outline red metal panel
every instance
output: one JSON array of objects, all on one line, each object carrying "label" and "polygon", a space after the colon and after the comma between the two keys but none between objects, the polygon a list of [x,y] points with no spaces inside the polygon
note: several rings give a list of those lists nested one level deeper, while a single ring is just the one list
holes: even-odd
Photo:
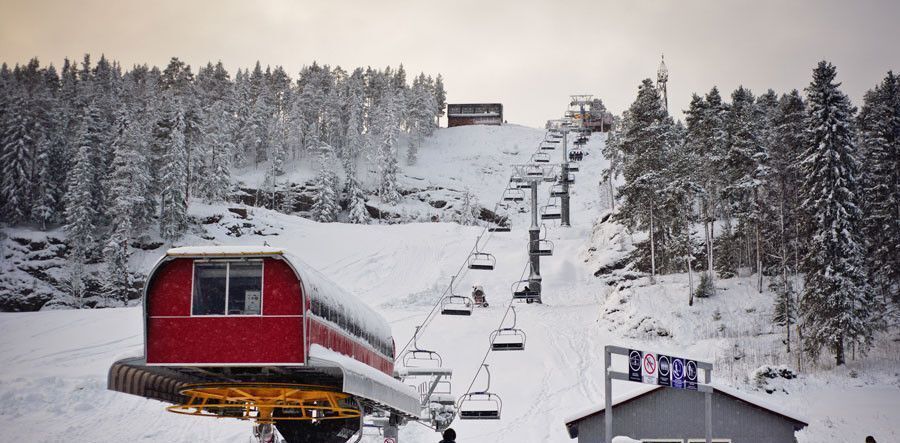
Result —
[{"label": "red metal panel", "polygon": [[190,315],[191,303],[191,293],[193,273],[193,259],[175,259],[160,266],[152,277],[151,286],[147,295],[149,316],[183,316]]},{"label": "red metal panel", "polygon": [[158,269],[148,292],[147,353],[148,363],[183,364],[195,363],[199,364],[218,363],[224,364],[277,363],[299,364],[304,362],[305,350],[302,337],[301,292],[299,281],[291,268],[281,260],[265,259],[263,282],[263,302],[264,316],[191,316],[193,259],[179,258],[163,265]]},{"label": "red metal panel", "polygon": [[304,360],[304,350],[302,342],[302,317],[189,317],[185,318],[151,318],[148,323],[147,360],[152,364],[198,364],[217,363],[226,364],[269,363],[288,363],[301,364]]},{"label": "red metal panel", "polygon": [[318,344],[334,351],[354,358],[389,375],[393,375],[393,361],[385,358],[372,350],[357,340],[352,339],[334,329],[333,327],[313,317],[308,318],[309,328],[309,343],[314,344]]},{"label": "red metal panel", "polygon": [[287,263],[282,260],[270,259],[265,259],[264,264],[263,289],[263,315],[301,315],[301,288],[300,283],[294,272]]}]

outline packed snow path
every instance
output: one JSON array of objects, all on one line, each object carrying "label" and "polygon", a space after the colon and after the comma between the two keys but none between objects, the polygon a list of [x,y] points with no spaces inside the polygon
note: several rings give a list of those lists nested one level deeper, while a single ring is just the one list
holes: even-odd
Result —
[{"label": "packed snow path", "polygon": [[[141,354],[143,337],[140,307],[92,311],[63,311],[0,315],[0,427],[4,430],[0,441],[169,442],[248,442],[251,427],[245,422],[179,416],[164,411],[162,403],[106,391],[106,370],[115,359]],[[493,376],[491,390],[503,398],[502,420],[454,422],[460,442],[568,442],[563,417],[603,402],[602,347],[608,343],[642,345],[651,349],[672,350],[672,343],[641,343],[626,339],[601,316],[610,288],[595,278],[585,260],[594,221],[606,208],[598,181],[603,162],[600,156],[602,136],[594,136],[584,151],[588,152],[572,190],[572,228],[559,228],[557,222],[548,223],[550,239],[556,244],[553,257],[542,257],[543,304],[518,304],[518,326],[528,334],[525,351],[492,353],[487,357]],[[447,223],[366,226],[314,223],[301,218],[254,209],[254,217],[280,229],[280,236],[234,238],[216,233],[216,241],[225,244],[268,244],[287,248],[368,303],[391,322],[398,347],[404,344],[443,292],[482,229]],[[418,344],[441,353],[446,366],[454,368],[453,394],[464,394],[487,348],[489,333],[498,326],[510,297],[510,284],[520,278],[526,259],[528,214],[515,214],[512,233],[493,233],[482,249],[497,256],[495,271],[467,271],[456,284],[456,292],[468,295],[473,284],[484,285],[491,307],[476,309],[472,317],[436,316],[423,332]],[[406,172],[445,187],[470,187],[483,206],[492,207],[509,178],[509,164],[525,162],[543,137],[543,130],[509,126],[441,130],[421,152],[420,164]],[[812,430],[800,434],[801,441],[847,441],[866,429],[879,429],[890,442],[891,423],[900,407],[900,394],[895,386],[835,386],[826,391],[820,385],[786,399],[788,406],[814,418]],[[402,442],[435,442],[440,436],[413,422],[401,430]],[[614,395],[624,394],[636,385],[615,384]],[[682,354],[704,357],[703,345],[686,350]],[[134,257],[148,268],[156,254]],[[835,401],[859,403],[860,407],[849,411]],[[550,186],[543,184],[539,193],[545,205]],[[206,206],[195,211],[225,211]],[[474,390],[482,387],[485,380],[475,380]],[[188,237],[182,244],[204,241]],[[383,441],[373,434],[367,441]]]}]

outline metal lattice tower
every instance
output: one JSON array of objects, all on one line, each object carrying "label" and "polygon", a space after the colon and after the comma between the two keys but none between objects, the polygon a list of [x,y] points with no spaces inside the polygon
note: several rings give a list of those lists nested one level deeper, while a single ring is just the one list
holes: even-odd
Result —
[{"label": "metal lattice tower", "polygon": [[661,94],[662,104],[664,108],[668,112],[667,91],[668,71],[664,61],[664,54],[661,55],[661,61],[657,73],[657,87]]}]

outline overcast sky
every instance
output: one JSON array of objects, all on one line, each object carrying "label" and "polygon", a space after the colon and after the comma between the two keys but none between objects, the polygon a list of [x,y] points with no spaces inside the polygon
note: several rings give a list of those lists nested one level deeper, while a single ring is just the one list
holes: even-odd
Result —
[{"label": "overcast sky", "polygon": [[858,105],[864,91],[875,85],[889,69],[900,71],[900,0],[849,0],[657,1],[593,0],[545,1],[513,0],[328,0],[216,1],[162,0],[0,0],[0,62],[21,63],[34,56],[59,66],[65,56],[79,59],[83,53],[104,54],[128,67],[141,62],[164,66],[173,55],[194,65],[221,59],[232,73],[255,62],[284,66],[294,78],[301,67],[315,61],[344,67],[397,65],[402,62],[410,73],[443,73],[450,102],[503,102],[507,121],[536,126],[565,112],[569,95],[587,93],[600,97],[617,114],[632,102],[641,79],[654,76],[662,52],[669,68],[669,108],[679,118],[694,92],[705,92],[714,84],[728,94],[741,83],[758,94],[770,87],[779,92],[807,86],[816,61],[826,59],[835,63],[845,90]]}]

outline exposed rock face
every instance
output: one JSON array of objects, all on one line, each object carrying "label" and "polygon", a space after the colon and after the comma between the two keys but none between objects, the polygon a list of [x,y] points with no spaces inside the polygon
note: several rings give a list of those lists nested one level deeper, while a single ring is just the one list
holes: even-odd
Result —
[{"label": "exposed rock face", "polygon": [[2,264],[0,268],[0,311],[34,311],[40,309],[49,301],[61,293],[64,285],[62,279],[68,246],[58,238],[47,234],[29,232],[20,236],[15,233],[1,240]]}]

